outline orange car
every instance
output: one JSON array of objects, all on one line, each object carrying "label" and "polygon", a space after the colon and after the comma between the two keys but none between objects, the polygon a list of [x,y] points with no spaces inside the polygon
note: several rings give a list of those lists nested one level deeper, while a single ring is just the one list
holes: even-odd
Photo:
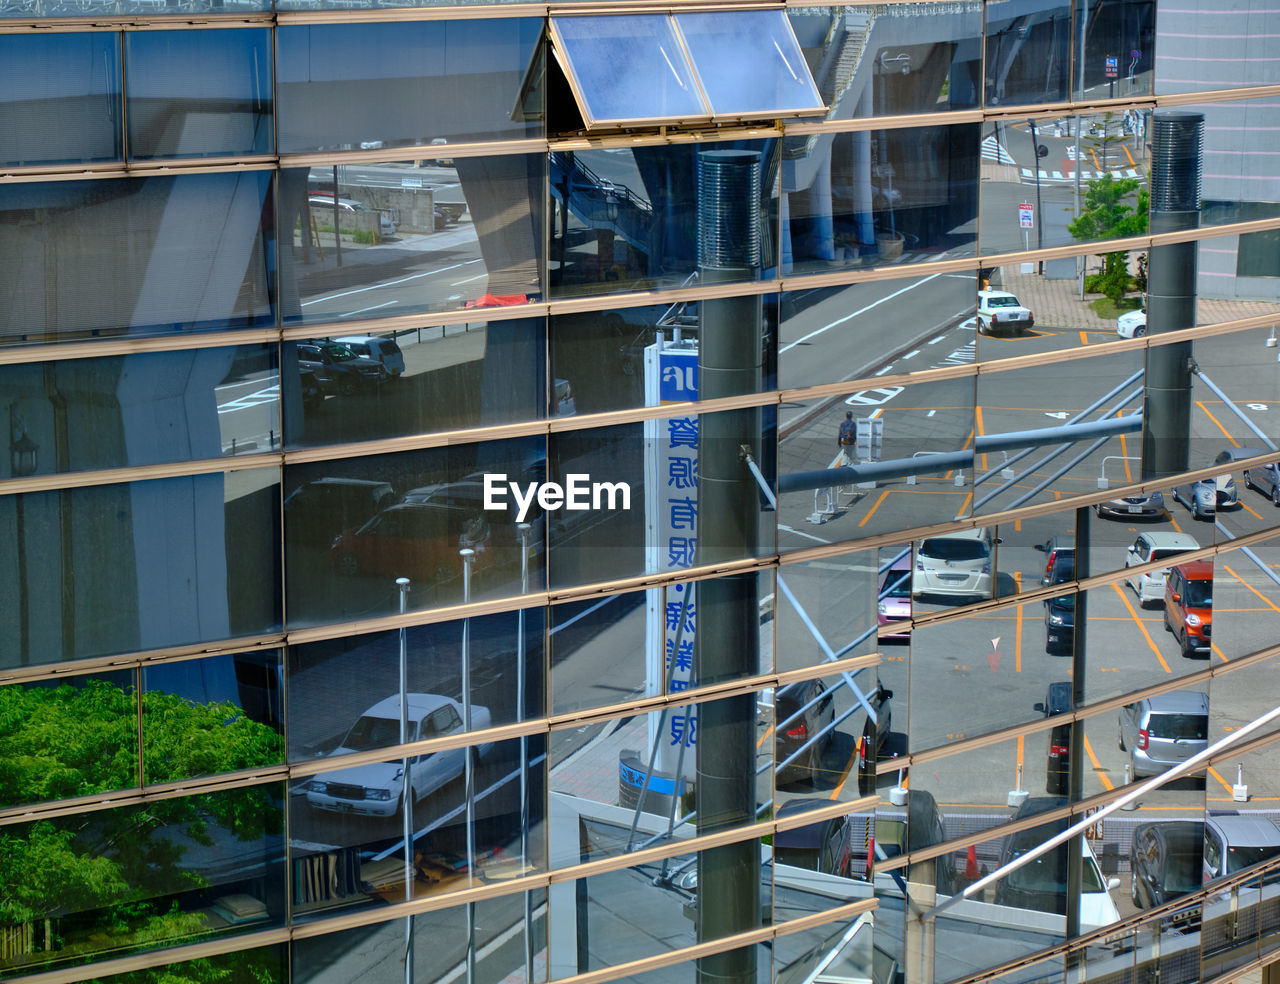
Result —
[{"label": "orange car", "polygon": [[1166,630],[1172,632],[1178,640],[1183,656],[1188,657],[1202,653],[1207,656],[1210,651],[1212,608],[1213,566],[1211,560],[1200,560],[1172,567],[1166,582],[1164,620]]}]

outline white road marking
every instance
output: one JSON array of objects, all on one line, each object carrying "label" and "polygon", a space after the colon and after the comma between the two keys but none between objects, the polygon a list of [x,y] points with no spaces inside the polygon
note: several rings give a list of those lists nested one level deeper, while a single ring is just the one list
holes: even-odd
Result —
[{"label": "white road marking", "polygon": [[341,314],[338,316],[344,318],[349,317],[366,312],[397,304],[399,300],[393,300],[384,303],[363,308]]},{"label": "white road marking", "polygon": [[876,372],[874,375],[879,376],[889,373],[892,369],[892,364],[889,364]]},{"label": "white road marking", "polygon": [[910,359],[914,357],[920,353],[921,349],[915,349],[901,358],[906,359]]},{"label": "white road marking", "polygon": [[486,273],[470,278],[465,279],[461,281],[451,283],[450,286],[458,286],[478,280],[484,279],[489,275]]},{"label": "white road marking", "polygon": [[782,347],[779,352],[784,352],[813,338],[876,307],[881,304],[943,275],[935,274],[915,282],[901,289],[867,305],[862,308],[836,320],[821,328],[815,330],[797,340]]},{"label": "white road marking", "polygon": [[303,302],[301,306],[307,306],[356,294],[409,282],[413,280],[445,272],[475,263],[482,262],[481,258],[465,261],[434,270],[412,275],[396,280],[375,284],[330,295]]},{"label": "white road marking", "polygon": [[777,529],[784,531],[814,540],[821,543],[828,544],[834,542],[803,531],[797,530],[791,527],[779,523]]}]

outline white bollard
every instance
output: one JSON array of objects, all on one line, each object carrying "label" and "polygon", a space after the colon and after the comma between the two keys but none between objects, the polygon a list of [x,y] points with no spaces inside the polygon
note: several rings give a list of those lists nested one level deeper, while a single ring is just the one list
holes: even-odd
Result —
[{"label": "white bollard", "polygon": [[1242,771],[1242,764],[1238,764],[1237,769],[1237,779],[1232,788],[1232,798],[1234,802],[1244,803],[1248,801],[1249,797],[1248,788],[1243,782]]}]

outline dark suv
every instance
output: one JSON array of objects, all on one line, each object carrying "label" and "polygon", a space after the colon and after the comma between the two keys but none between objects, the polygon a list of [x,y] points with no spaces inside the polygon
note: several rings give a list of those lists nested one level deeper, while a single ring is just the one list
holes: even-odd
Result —
[{"label": "dark suv", "polygon": [[[1064,796],[1068,794],[1070,769],[1070,720],[1065,720],[1052,728],[1050,732],[1047,759],[1045,789],[1047,793]],[[1048,684],[1045,702],[1035,704],[1035,709],[1048,717],[1066,714],[1073,710],[1072,685],[1070,681],[1059,681]]]},{"label": "dark suv", "polygon": [[370,358],[355,355],[347,346],[335,342],[322,341],[297,344],[297,357],[300,370],[308,370],[313,373],[324,393],[348,396],[379,385],[390,377],[382,363]]}]

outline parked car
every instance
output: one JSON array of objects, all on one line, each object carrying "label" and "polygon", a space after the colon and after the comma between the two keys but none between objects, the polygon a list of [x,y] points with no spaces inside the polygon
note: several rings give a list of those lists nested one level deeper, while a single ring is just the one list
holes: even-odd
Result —
[{"label": "parked car", "polygon": [[983,528],[931,536],[917,543],[915,551],[912,591],[913,598],[931,595],[989,598],[993,596],[992,555],[993,542],[989,531]]},{"label": "parked car", "polygon": [[[873,839],[869,847],[876,855],[891,859],[909,851],[917,851],[947,841],[944,819],[932,794],[924,790],[908,790],[906,821],[877,814],[873,829]],[[952,895],[958,890],[959,882],[953,854],[947,853],[932,859],[913,863],[901,874],[907,881],[933,884],[939,894]]]},{"label": "parked car", "polygon": [[1192,690],[1178,690],[1149,697],[1124,706],[1119,713],[1119,731],[1118,744],[1121,751],[1128,751],[1134,778],[1155,776],[1179,764],[1208,747],[1208,696],[1201,692]]},{"label": "parked car", "polygon": [[1152,908],[1196,891],[1201,887],[1204,840],[1204,822],[1189,820],[1173,820],[1146,823],[1135,827],[1130,845],[1131,899],[1136,909]]},{"label": "parked car", "polygon": [[1205,821],[1202,878],[1205,882],[1237,872],[1246,868],[1280,856],[1280,828],[1274,821],[1264,817],[1223,811],[1210,813]]},{"label": "parked car", "polygon": [[[772,848],[774,862],[849,878],[849,868],[852,849],[852,831],[849,817],[844,815],[799,827],[779,830],[774,834]],[[790,799],[783,803],[776,812],[775,819],[780,820],[829,805],[823,799]]]},{"label": "parked car", "polygon": [[1163,621],[1166,630],[1174,634],[1184,657],[1190,657],[1198,653],[1210,654],[1211,646],[1213,564],[1212,560],[1202,560],[1172,567],[1166,580]]},{"label": "parked car", "polygon": [[319,382],[326,395],[338,394],[349,396],[362,391],[371,390],[390,377],[381,363],[376,360],[357,355],[344,345],[333,341],[302,342],[297,345],[297,357],[300,368],[311,371]]},{"label": "parked car", "polygon": [[1123,338],[1143,337],[1146,333],[1146,311],[1144,307],[1139,310],[1128,312],[1119,316],[1116,320],[1116,333]]},{"label": "parked car", "polygon": [[991,290],[979,290],[978,295],[978,332],[986,334],[1017,334],[1021,329],[1034,327],[1034,317],[1032,312],[1021,304],[1016,296],[1010,292]]},{"label": "parked car", "polygon": [[[403,793],[404,772],[402,760],[393,760],[322,772],[306,783],[306,798],[311,807],[334,812],[390,817],[397,814]],[[399,694],[380,700],[360,716],[330,756],[337,756],[392,746],[399,743],[401,702]],[[463,709],[459,701],[436,694],[409,693],[407,741],[419,741],[460,733],[463,729]],[[410,781],[414,798],[417,802],[464,773],[465,749],[453,749],[413,756],[409,762]],[[488,707],[473,705],[471,709],[473,731],[489,727],[491,718]],[[484,755],[490,746],[480,745],[476,754]]]},{"label": "parked car", "polygon": [[[1065,915],[1067,880],[1067,844],[1062,844],[1007,875],[997,883],[994,904]],[[1104,879],[1096,858],[1087,838],[1080,837],[1082,860],[1079,916],[1081,929],[1100,927],[1119,920],[1119,913],[1109,893],[1120,886],[1119,878]],[[1002,850],[1001,865],[1006,865],[1066,829],[1070,822],[1066,816],[1007,836]],[[1031,797],[1024,802],[1013,817],[1015,821],[1063,807],[1068,803],[1065,797]]]},{"label": "parked car", "polygon": [[307,543],[328,546],[344,531],[361,526],[381,510],[393,504],[395,496],[392,486],[386,482],[338,477],[325,477],[303,483],[287,495],[283,503],[285,541],[292,544]]},{"label": "parked car", "polygon": [[[476,471],[455,482],[441,482],[410,489],[403,498],[404,504],[420,504],[458,514],[458,522],[465,522],[467,517],[482,516],[489,529],[487,548],[492,554],[492,565],[518,571],[521,567],[520,553],[523,541],[517,522],[518,508],[509,494],[501,510],[486,510],[484,506],[484,473]],[[545,551],[545,515],[535,502],[530,504],[525,520],[529,525],[527,540],[530,562],[533,568]],[[524,483],[542,481],[545,473],[540,464],[513,478]]]},{"label": "parked car", "polygon": [[389,378],[398,378],[405,372],[405,361],[402,351],[394,338],[387,336],[343,336],[333,340],[339,343],[345,345],[356,355],[374,360],[381,364]]},{"label": "parked car", "polygon": [[911,619],[911,592],[912,578],[911,559],[909,551],[886,571],[878,592],[877,619],[880,630],[880,639],[908,642],[911,634],[906,631],[884,631],[895,626],[902,626]]},{"label": "parked car", "polygon": [[[336,204],[337,211],[345,214],[370,213],[377,212],[378,234],[383,238],[396,234],[396,226],[389,213],[382,210],[376,210],[361,201],[338,197]],[[334,211],[335,201],[332,192],[309,192],[308,203],[313,209]]]},{"label": "parked car", "polygon": [[1139,493],[1103,501],[1094,505],[1095,514],[1102,518],[1119,518],[1126,519],[1139,518],[1150,519],[1165,516],[1166,508],[1162,493],[1156,491],[1149,493]]},{"label": "parked car", "polygon": [[[1046,770],[1046,792],[1057,796],[1067,796],[1069,788],[1070,764],[1070,720],[1052,726],[1049,737]],[[1035,709],[1047,717],[1063,715],[1072,711],[1074,707],[1072,685],[1070,681],[1049,682],[1044,702],[1035,704]]]},{"label": "parked car", "polygon": [[[1243,468],[1242,473],[1245,486],[1269,497],[1275,506],[1280,507],[1280,464],[1271,463]],[[1272,453],[1270,450],[1259,448],[1237,448],[1223,453],[1231,455],[1234,461],[1256,457]]]},{"label": "parked car", "polygon": [[802,780],[812,782],[821,774],[823,754],[835,729],[826,727],[834,721],[834,696],[821,678],[781,686],[774,693],[775,735],[775,762],[779,765],[798,751],[796,760],[778,769],[776,781],[779,786],[791,784]]},{"label": "parked car", "polygon": [[1074,640],[1075,594],[1065,594],[1051,598],[1044,602],[1044,616],[1046,631],[1046,652],[1050,653],[1061,652],[1072,653]]},{"label": "parked car", "polygon": [[[1218,510],[1235,507],[1238,502],[1237,491],[1233,478],[1228,474],[1222,475],[1176,486],[1173,490],[1173,496],[1189,510],[1193,519],[1205,519],[1212,518]],[[1215,463],[1225,463],[1221,454]]]},{"label": "parked car", "polygon": [[[1199,549],[1199,545],[1195,538],[1185,533],[1154,531],[1140,534],[1126,552],[1125,567],[1129,568]],[[1125,581],[1134,591],[1141,607],[1163,602],[1169,567],[1129,576]]]},{"label": "parked car", "polygon": [[482,514],[449,509],[430,504],[400,503],[380,512],[358,528],[339,537],[330,549],[331,565],[342,576],[383,577],[391,581],[404,575],[419,585],[440,585],[462,577],[461,548],[476,550],[473,573],[489,567],[489,526]]},{"label": "parked car", "polygon": [[315,373],[312,369],[299,366],[298,372],[304,410],[315,410],[323,404],[325,397],[324,391]]},{"label": "parked car", "polygon": [[1043,587],[1075,580],[1075,556],[1074,537],[1065,537],[1053,536],[1046,543],[1035,545],[1035,549],[1047,555],[1045,569],[1040,582]]}]

